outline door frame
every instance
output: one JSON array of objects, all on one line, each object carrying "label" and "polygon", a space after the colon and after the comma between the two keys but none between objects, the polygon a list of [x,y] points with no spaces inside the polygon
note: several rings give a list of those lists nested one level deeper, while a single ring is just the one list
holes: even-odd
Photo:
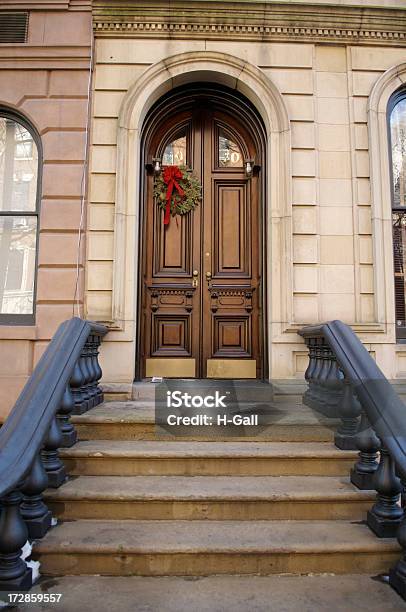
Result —
[{"label": "door frame", "polygon": [[223,109],[230,114],[230,107],[236,116],[250,132],[255,143],[260,156],[260,173],[258,238],[260,242],[259,257],[261,280],[260,288],[261,294],[261,321],[259,333],[259,340],[261,360],[261,379],[267,381],[269,372],[268,304],[267,223],[268,216],[267,205],[267,134],[262,118],[252,103],[239,92],[219,84],[202,82],[189,84],[174,88],[157,100],[147,114],[142,127],[140,142],[140,207],[138,224],[138,263],[137,286],[137,330],[135,346],[135,380],[142,380],[143,324],[142,318],[143,314],[142,303],[144,292],[143,270],[145,251],[144,228],[145,213],[147,204],[146,170],[151,170],[152,162],[147,152],[151,136],[173,108],[178,112],[192,105],[194,98],[208,96],[215,101],[220,110]]}]

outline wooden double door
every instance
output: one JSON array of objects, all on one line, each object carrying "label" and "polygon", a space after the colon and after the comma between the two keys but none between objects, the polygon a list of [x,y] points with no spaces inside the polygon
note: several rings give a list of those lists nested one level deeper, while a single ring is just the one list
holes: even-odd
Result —
[{"label": "wooden double door", "polygon": [[204,97],[195,99],[189,108],[177,111],[175,104],[170,113],[164,113],[160,122],[151,132],[147,154],[148,160],[159,159],[162,167],[169,165],[185,165],[192,169],[202,185],[202,200],[193,212],[171,218],[169,225],[164,226],[164,213],[154,200],[153,193],[154,182],[153,163],[148,165],[143,223],[143,252],[141,338],[142,365],[141,376],[216,378],[260,378],[262,345],[261,294],[261,270],[260,175],[259,154],[253,137],[246,125],[232,113]]}]

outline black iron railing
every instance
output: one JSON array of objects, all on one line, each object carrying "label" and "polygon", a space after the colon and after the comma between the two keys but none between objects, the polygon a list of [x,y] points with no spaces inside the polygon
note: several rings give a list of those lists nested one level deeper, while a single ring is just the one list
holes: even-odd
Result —
[{"label": "black iron railing", "polygon": [[406,407],[371,356],[350,327],[338,320],[321,325],[305,327],[299,333],[304,338],[309,350],[309,364],[305,374],[308,386],[303,400],[307,405],[330,416],[337,416],[342,420],[335,434],[335,445],[343,449],[355,449],[359,451],[359,457],[351,472],[351,482],[360,489],[375,489],[377,493],[376,502],[367,514],[367,524],[378,537],[396,537],[404,553],[398,564],[389,571],[389,582],[406,600],[406,514],[404,510],[404,495],[406,480]]},{"label": "black iron railing", "polygon": [[57,449],[74,445],[78,436],[70,420],[71,413],[81,413],[103,402],[103,395],[98,383],[102,374],[98,361],[98,351],[101,341],[107,330],[104,326],[77,318],[73,318],[62,323],[41,358],[0,431],[0,590],[17,590],[28,589],[32,584],[31,569],[21,557],[22,548],[27,541],[42,538],[51,526],[51,514],[43,500],[42,493],[47,487],[58,488],[66,479],[65,469]]}]

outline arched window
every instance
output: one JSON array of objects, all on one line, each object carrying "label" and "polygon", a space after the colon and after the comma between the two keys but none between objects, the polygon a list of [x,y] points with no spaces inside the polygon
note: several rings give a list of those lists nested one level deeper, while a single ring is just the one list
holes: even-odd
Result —
[{"label": "arched window", "polygon": [[40,178],[41,150],[39,137],[25,119],[0,107],[0,324],[34,324],[38,221],[40,190]]}]

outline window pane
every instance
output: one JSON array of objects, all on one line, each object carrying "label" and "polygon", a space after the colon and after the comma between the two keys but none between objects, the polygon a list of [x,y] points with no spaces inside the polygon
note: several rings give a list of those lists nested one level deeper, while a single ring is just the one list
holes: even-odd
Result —
[{"label": "window pane", "polygon": [[219,134],[219,167],[243,167],[243,156],[241,150],[238,145],[234,142],[220,129]]},{"label": "window pane", "polygon": [[395,277],[394,281],[395,289],[395,301],[396,325],[402,327],[406,326],[405,287],[406,252],[406,213],[400,211],[392,213],[393,231],[394,261],[394,269]]},{"label": "window pane", "polygon": [[30,132],[23,126],[17,122],[8,118],[0,117],[0,211],[34,211],[36,207],[38,160],[38,154],[37,147]]},{"label": "window pane", "polygon": [[393,184],[394,200],[393,206],[406,206],[406,98],[397,103],[391,114],[390,121],[392,152]]},{"label": "window pane", "polygon": [[162,162],[163,165],[186,165],[187,161],[186,158],[186,136],[182,136],[168,144],[165,149]]},{"label": "window pane", "polygon": [[33,298],[36,252],[36,235],[37,221],[35,217],[11,216],[7,217],[0,217],[0,314],[33,314]]}]

